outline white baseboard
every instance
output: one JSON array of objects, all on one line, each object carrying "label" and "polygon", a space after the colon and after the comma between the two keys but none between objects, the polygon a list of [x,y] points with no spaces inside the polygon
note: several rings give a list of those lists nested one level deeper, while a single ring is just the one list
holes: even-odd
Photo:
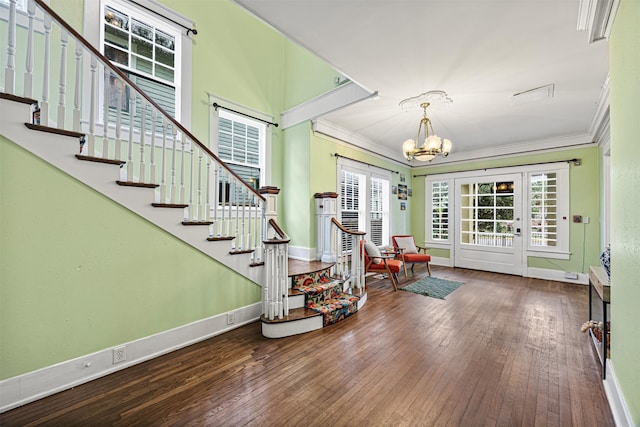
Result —
[{"label": "white baseboard", "polygon": [[618,427],[632,427],[634,426],[632,418],[624,397],[619,386],[613,365],[610,359],[607,359],[606,379],[603,381],[605,393],[607,397],[611,411],[613,415],[615,424]]},{"label": "white baseboard", "polygon": [[289,246],[289,258],[304,261],[314,261],[317,259],[316,248],[310,248],[293,246]]},{"label": "white baseboard", "polygon": [[[261,302],[231,311],[235,318],[232,325],[227,324],[227,312],[153,335],[119,345],[17,376],[0,381],[0,413],[101,377],[223,333],[259,319],[262,312]],[[126,347],[126,361],[113,365],[113,349]]]},{"label": "white baseboard", "polygon": [[529,267],[525,269],[523,276],[528,277],[547,280],[551,280],[564,282],[578,284],[588,285],[589,281],[588,274],[582,273],[578,273],[578,279],[568,279],[564,277],[565,272],[558,270],[535,268]]},{"label": "white baseboard", "polygon": [[448,267],[453,267],[453,262],[451,258],[440,257],[436,257],[432,256],[431,259],[431,265],[443,266]]}]

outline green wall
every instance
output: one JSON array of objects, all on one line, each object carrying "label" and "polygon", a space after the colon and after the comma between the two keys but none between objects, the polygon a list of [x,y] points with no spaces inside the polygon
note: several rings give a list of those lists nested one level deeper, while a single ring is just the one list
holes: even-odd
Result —
[{"label": "green wall", "polygon": [[0,318],[2,341],[0,352],[1,380],[165,330],[261,301],[260,287],[117,204],[22,149],[4,137],[0,137],[0,235],[0,274],[2,285],[0,296]]},{"label": "green wall", "polygon": [[[411,189],[410,169],[394,162],[385,160],[366,152],[341,144],[333,138],[320,134],[315,134],[310,130],[310,154],[312,161],[309,166],[311,179],[310,188],[307,201],[314,216],[315,214],[315,202],[312,196],[318,192],[339,191],[337,183],[337,158],[333,155],[336,153],[351,159],[360,161],[397,172],[392,174],[392,185],[398,185],[401,173],[405,175],[407,185]],[[396,195],[391,194],[391,226],[390,235],[410,232],[410,222],[412,207],[416,205],[416,192],[413,188],[413,196],[406,199],[406,210],[400,211],[400,201]],[[312,247],[316,246],[315,231],[310,241]],[[315,223],[311,223],[315,229]]]},{"label": "green wall", "polygon": [[612,261],[611,290],[611,356],[617,378],[635,425],[640,425],[640,284],[638,280],[638,261],[640,257],[640,219],[637,214],[640,209],[640,167],[638,161],[640,154],[638,113],[640,104],[640,2],[633,0],[621,0],[610,40],[611,122],[611,242]]},{"label": "green wall", "polygon": [[[262,288],[187,245],[26,152],[10,141],[1,138],[0,246],[0,315],[2,343],[0,351],[0,379],[8,378],[129,341],[167,330],[260,301]],[[162,0],[166,5],[196,21],[199,35],[193,37],[192,108],[192,131],[203,143],[209,139],[209,109],[206,91],[274,116],[278,122],[287,97],[287,106],[316,96],[332,88],[335,71],[229,1]],[[306,174],[306,187],[302,183],[303,195],[291,190],[290,206],[300,199],[307,205],[309,170],[284,144],[284,133],[279,127],[272,133],[272,185],[284,187],[297,181],[297,173]],[[81,32],[84,0],[52,0],[52,7],[75,28]],[[308,131],[303,142],[294,144],[297,154],[308,150]],[[308,233],[300,240],[308,242]]]},{"label": "green wall", "polygon": [[[570,249],[571,255],[569,260],[563,260],[534,257],[528,257],[528,267],[587,273],[589,265],[599,265],[600,243],[600,170],[599,151],[597,147],[565,150],[533,155],[465,163],[439,166],[435,165],[414,169],[411,176],[455,172],[469,170],[519,165],[524,164],[549,162],[574,158],[580,158],[582,163],[579,167],[570,165],[570,215],[577,214],[591,217],[590,224],[570,224]],[[418,241],[425,238],[425,206],[424,202],[425,188],[425,176],[412,178],[414,193],[411,228]],[[433,249],[429,251],[433,256],[449,258],[450,254],[448,249]],[[585,250],[583,252],[583,238]]]}]

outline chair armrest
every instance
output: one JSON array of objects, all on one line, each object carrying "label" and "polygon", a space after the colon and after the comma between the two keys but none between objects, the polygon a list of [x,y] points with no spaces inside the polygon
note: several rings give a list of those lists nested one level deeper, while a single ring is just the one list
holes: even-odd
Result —
[{"label": "chair armrest", "polygon": [[426,247],[416,246],[416,247],[420,253],[420,251],[421,251],[426,254],[427,253],[427,249],[429,248]]}]

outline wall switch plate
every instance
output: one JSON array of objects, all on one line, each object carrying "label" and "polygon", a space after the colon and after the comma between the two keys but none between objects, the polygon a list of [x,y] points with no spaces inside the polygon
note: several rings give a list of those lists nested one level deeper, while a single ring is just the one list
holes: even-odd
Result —
[{"label": "wall switch plate", "polygon": [[584,217],[583,218],[583,223],[585,224],[589,224],[590,222],[590,217],[586,216]]}]

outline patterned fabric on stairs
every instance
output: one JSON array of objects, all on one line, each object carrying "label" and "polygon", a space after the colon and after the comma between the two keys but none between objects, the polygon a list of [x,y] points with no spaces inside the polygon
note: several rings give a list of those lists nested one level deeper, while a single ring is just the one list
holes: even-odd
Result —
[{"label": "patterned fabric on stairs", "polygon": [[305,293],[305,307],[323,314],[323,325],[326,326],[342,320],[357,312],[359,297],[346,293],[342,292],[342,282],[338,280],[332,279],[329,275],[329,269],[316,272],[298,275],[293,277],[293,288]]}]

